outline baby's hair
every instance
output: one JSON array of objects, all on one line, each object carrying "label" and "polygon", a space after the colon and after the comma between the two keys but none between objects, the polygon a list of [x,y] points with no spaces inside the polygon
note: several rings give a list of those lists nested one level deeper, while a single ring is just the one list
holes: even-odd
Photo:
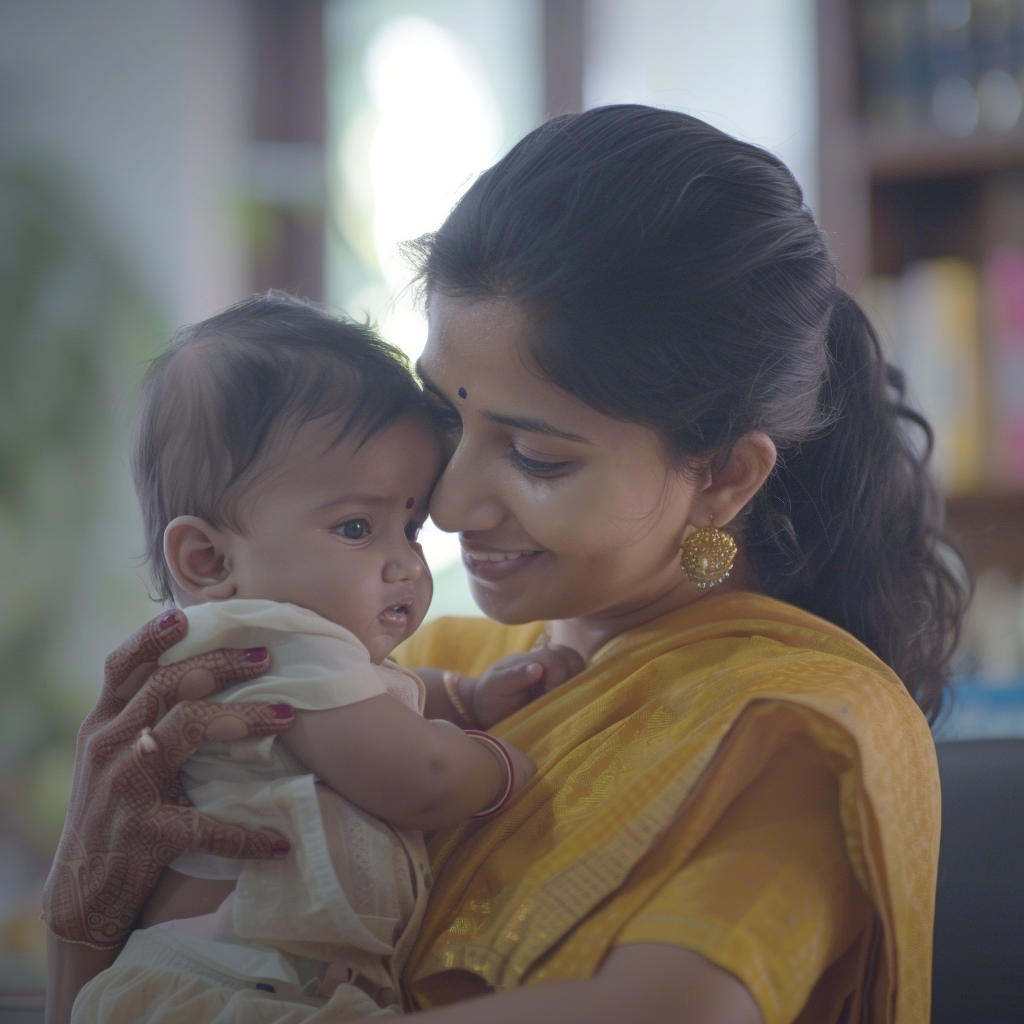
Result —
[{"label": "baby's hair", "polygon": [[369,327],[329,314],[311,304],[281,292],[273,291],[244,300],[205,321],[179,329],[167,350],[152,362],[144,377],[137,402],[131,466],[144,520],[147,562],[160,600],[171,600],[171,577],[163,556],[163,534],[168,523],[179,515],[194,515],[217,527],[244,534],[246,524],[240,499],[275,428],[286,422],[291,429],[324,416],[337,420],[336,444],[352,433],[361,443],[404,415],[426,416],[422,394],[401,351],[380,339]]}]

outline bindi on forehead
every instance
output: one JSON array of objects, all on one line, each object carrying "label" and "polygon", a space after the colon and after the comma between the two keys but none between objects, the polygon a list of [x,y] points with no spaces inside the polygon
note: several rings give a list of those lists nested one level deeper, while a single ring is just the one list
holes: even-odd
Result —
[{"label": "bindi on forehead", "polygon": [[458,394],[460,398],[465,399],[468,397],[468,390],[464,387],[459,387]]},{"label": "bindi on forehead", "polygon": [[415,497],[409,497],[405,503],[405,507],[407,510],[413,508],[415,503]]}]

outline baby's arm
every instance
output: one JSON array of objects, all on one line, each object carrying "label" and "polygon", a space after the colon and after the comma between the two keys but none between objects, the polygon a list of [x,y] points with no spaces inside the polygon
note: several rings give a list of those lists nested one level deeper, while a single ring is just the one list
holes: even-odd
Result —
[{"label": "baby's arm", "polygon": [[[509,780],[505,760],[496,752],[446,722],[435,722],[425,719],[389,695],[385,694],[337,708],[320,711],[295,711],[295,722],[281,737],[290,750],[331,788],[361,809],[401,827],[430,831],[464,820],[496,803],[505,791]],[[536,766],[518,750],[510,749],[517,775],[532,776]]]},{"label": "baby's arm", "polygon": [[415,670],[425,683],[427,695],[426,712],[431,718],[443,718],[460,725],[487,729],[543,694],[563,684],[586,667],[582,657],[573,649],[560,645],[548,645],[532,651],[508,656],[495,662],[478,679],[430,668],[419,668]]}]

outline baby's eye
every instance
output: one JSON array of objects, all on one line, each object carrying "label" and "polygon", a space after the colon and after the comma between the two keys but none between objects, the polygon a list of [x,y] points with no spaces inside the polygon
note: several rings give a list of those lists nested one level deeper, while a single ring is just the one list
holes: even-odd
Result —
[{"label": "baby's eye", "polygon": [[356,540],[364,539],[370,532],[370,523],[365,519],[359,518],[346,521],[334,528],[335,532],[343,536],[347,539]]},{"label": "baby's eye", "polygon": [[423,523],[419,521],[413,521],[408,523],[405,529],[405,535],[410,542],[416,542],[423,526]]}]

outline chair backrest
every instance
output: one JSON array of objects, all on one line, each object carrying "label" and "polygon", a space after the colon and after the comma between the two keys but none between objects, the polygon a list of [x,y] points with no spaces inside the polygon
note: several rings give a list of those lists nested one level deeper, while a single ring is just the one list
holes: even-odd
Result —
[{"label": "chair backrest", "polygon": [[942,790],[942,823],[934,946],[932,1024],[1021,1024],[1024,1020],[1024,739],[985,739],[937,743]]}]

